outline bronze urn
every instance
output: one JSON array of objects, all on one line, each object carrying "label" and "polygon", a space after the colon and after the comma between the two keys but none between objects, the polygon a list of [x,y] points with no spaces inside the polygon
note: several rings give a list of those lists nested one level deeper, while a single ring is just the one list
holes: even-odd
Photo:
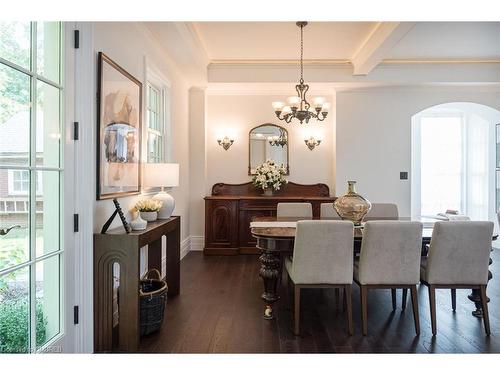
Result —
[{"label": "bronze urn", "polygon": [[348,220],[352,221],[356,225],[360,225],[362,220],[371,208],[371,203],[366,199],[357,193],[356,192],[355,187],[356,181],[348,181],[348,189],[347,193],[340,197],[335,200],[333,204],[334,209],[343,220]]}]

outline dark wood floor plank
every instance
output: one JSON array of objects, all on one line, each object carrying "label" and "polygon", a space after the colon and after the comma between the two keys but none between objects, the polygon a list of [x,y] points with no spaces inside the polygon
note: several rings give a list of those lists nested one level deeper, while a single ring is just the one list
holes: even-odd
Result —
[{"label": "dark wood floor plank", "polygon": [[[348,336],[345,312],[336,306],[334,290],[306,289],[302,291],[301,322],[301,336],[295,336],[292,331],[292,320],[291,301],[283,284],[280,288],[281,299],[275,306],[276,320],[263,320],[264,305],[260,297],[262,293],[262,281],[258,274],[260,265],[257,256],[206,256],[198,252],[190,252],[181,263],[181,294],[177,297],[169,299],[162,328],[157,332],[145,337],[141,341],[140,351],[154,353],[388,353],[500,353],[500,290],[496,278],[500,279],[500,257],[492,253],[493,263],[491,267],[494,277],[488,287],[487,293],[491,300],[489,307],[492,334],[488,339],[484,333],[484,327],[481,320],[470,315],[474,307],[467,297],[469,290],[457,290],[457,310],[452,312],[450,290],[436,290],[437,334],[434,338],[431,333],[428,294],[427,287],[420,285],[418,289],[421,334],[416,337],[411,308],[401,312],[401,303],[393,313],[390,290],[370,290],[368,294],[368,335],[363,337],[361,333],[359,289],[356,285],[352,287],[354,336]],[[401,290],[396,297],[401,302]]]}]

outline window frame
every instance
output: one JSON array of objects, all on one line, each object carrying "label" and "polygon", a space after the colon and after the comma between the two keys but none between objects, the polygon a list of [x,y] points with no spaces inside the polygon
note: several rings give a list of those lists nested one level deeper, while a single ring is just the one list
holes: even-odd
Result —
[{"label": "window frame", "polygon": [[[28,170],[10,169],[8,171],[8,195],[15,196],[29,196],[30,190],[30,174]],[[15,177],[14,175],[16,172],[25,173],[28,175],[27,184],[28,182],[28,190],[15,190]],[[41,171],[37,169],[36,174],[36,182],[35,180],[36,188],[36,195],[41,196],[43,191],[42,186],[43,181]]]}]

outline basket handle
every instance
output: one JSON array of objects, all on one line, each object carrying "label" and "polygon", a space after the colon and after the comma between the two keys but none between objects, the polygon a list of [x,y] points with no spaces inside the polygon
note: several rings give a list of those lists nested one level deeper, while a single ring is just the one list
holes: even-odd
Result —
[{"label": "basket handle", "polygon": [[[162,280],[161,278],[161,274],[159,270],[155,268],[153,269],[148,270],[144,276],[141,280]],[[156,279],[153,279],[149,278],[149,276],[151,272],[155,272],[156,274]]]},{"label": "basket handle", "polygon": [[166,282],[165,285],[161,288],[155,291],[147,293],[144,293],[140,288],[139,293],[139,295],[142,296],[150,296],[150,299],[154,294],[158,294],[166,290],[168,290],[168,286]]}]

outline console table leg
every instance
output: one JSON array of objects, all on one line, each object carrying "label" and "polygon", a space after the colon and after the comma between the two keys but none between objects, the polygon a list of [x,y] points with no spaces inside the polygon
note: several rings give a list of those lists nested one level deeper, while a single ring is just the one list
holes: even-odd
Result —
[{"label": "console table leg", "polygon": [[279,252],[268,251],[264,251],[262,255],[259,258],[261,265],[259,273],[263,280],[264,284],[264,293],[262,294],[262,298],[266,304],[264,315],[264,319],[274,319],[273,309],[273,305],[279,298],[277,291],[278,281],[281,275],[280,268],[281,261]]},{"label": "console table leg", "polygon": [[[476,317],[481,318],[483,317],[482,304],[481,306],[480,290],[478,289],[473,289],[471,294],[469,296],[468,294],[468,299],[474,303],[476,308],[476,310],[472,311],[472,315]],[[488,271],[488,282],[492,279],[492,275],[491,271]],[[489,262],[490,266],[492,264],[492,260],[490,257]],[[490,302],[490,298],[488,297],[487,296],[487,300],[488,304]]]}]

